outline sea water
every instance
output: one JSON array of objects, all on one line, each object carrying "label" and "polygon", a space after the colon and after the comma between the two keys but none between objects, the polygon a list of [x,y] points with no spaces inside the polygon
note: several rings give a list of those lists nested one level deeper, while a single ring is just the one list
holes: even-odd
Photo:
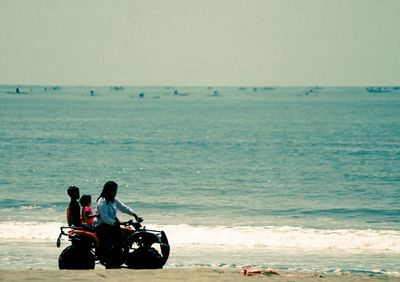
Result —
[{"label": "sea water", "polygon": [[[66,225],[65,211],[70,199],[66,192],[68,185],[80,186],[81,194],[90,194],[93,200],[92,207],[106,181],[113,180],[119,184],[118,197],[143,217],[147,228],[165,230],[171,245],[171,253],[166,268],[204,266],[238,268],[248,265],[298,271],[345,272],[399,275],[400,271],[400,92],[396,87],[383,92],[368,92],[365,87],[351,88],[314,88],[160,87],[74,87],[22,86],[17,94],[14,86],[1,86],[0,95],[0,269],[57,269],[59,252],[70,244],[65,238],[58,249],[55,243],[61,226]],[[130,219],[121,213],[121,219]]]}]

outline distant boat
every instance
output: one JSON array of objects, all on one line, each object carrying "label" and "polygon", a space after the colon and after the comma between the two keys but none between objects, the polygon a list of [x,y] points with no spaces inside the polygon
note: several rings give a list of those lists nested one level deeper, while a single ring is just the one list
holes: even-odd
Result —
[{"label": "distant boat", "polygon": [[265,87],[261,89],[267,91],[271,91],[276,90],[272,87]]},{"label": "distant boat", "polygon": [[218,90],[214,90],[211,95],[210,93],[208,96],[214,96],[215,97],[220,96],[220,94]]},{"label": "distant boat", "polygon": [[[8,91],[5,93],[10,94],[15,94],[19,95],[24,94],[28,94],[28,92],[26,91],[22,91],[20,87],[18,87],[20,86],[16,87],[15,91]],[[32,89],[30,89],[30,92],[32,92]]]},{"label": "distant boat", "polygon": [[120,86],[111,86],[111,90],[114,91],[123,91],[124,89],[124,87]]},{"label": "distant boat", "polygon": [[188,93],[182,93],[177,91],[179,90],[174,90],[174,95],[179,96],[187,96],[190,94]]},{"label": "distant boat", "polygon": [[367,87],[366,90],[371,93],[386,93],[391,91],[392,90],[388,87]]},{"label": "distant boat", "polygon": [[316,86],[318,87],[313,87],[305,89],[304,91],[304,95],[307,96],[311,94],[314,94],[320,92],[318,91],[322,89],[323,88]]}]

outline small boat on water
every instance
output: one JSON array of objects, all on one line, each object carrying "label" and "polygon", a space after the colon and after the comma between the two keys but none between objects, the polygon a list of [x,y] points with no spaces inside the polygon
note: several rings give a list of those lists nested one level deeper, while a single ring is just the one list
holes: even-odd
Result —
[{"label": "small boat on water", "polygon": [[391,88],[387,87],[367,87],[366,90],[371,93],[386,93],[391,91]]}]

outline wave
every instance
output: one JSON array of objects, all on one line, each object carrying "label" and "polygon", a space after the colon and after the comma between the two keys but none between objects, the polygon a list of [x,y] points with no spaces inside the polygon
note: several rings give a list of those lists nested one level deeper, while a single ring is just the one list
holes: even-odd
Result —
[{"label": "wave", "polygon": [[[329,230],[284,226],[280,227],[276,226],[255,227],[247,226],[234,227],[224,226],[199,226],[179,224],[177,225],[150,225],[148,229],[163,230],[167,233],[171,245],[176,247],[233,248],[258,248],[297,251],[319,250],[349,252],[400,252],[400,231],[392,230],[377,230],[335,229]],[[56,222],[0,222],[0,240],[6,240],[23,241],[27,240],[38,241],[55,241],[60,231],[59,227],[64,224]]]}]

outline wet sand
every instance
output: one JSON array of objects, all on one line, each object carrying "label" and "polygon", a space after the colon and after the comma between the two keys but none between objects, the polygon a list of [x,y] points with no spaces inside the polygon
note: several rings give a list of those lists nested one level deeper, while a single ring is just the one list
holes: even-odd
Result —
[{"label": "wet sand", "polygon": [[192,281],[196,282],[231,281],[293,281],[314,282],[325,281],[329,282],[372,281],[400,281],[400,277],[374,276],[345,274],[337,275],[333,274],[307,273],[288,273],[282,272],[281,275],[270,275],[260,274],[253,276],[242,276],[239,269],[190,268],[192,269],[170,269],[148,270],[130,270],[126,269],[110,270],[103,269],[95,270],[0,270],[0,281],[91,281],[133,281],[137,282],[166,281]]}]

